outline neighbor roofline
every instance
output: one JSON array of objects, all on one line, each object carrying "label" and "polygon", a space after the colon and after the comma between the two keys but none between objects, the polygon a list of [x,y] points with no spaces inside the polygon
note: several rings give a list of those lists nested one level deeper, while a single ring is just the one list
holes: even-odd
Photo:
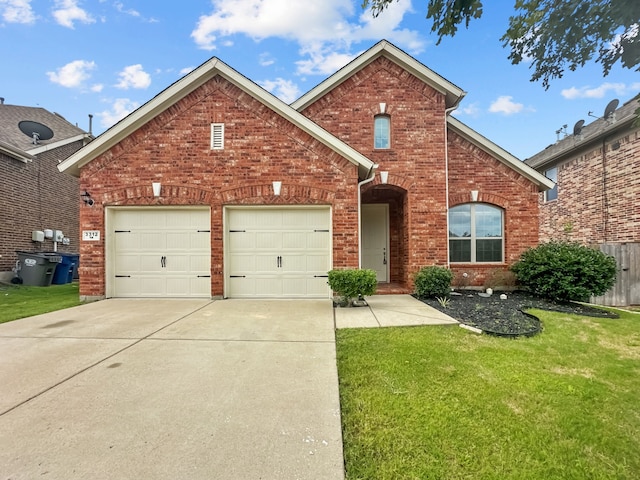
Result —
[{"label": "neighbor roofline", "polygon": [[[577,152],[584,152],[592,150],[594,145],[600,143],[615,132],[633,127],[634,122],[637,117],[634,114],[628,117],[612,123],[603,129],[589,136],[583,140],[578,140],[571,146],[539,161],[535,161],[535,158],[530,158],[525,160],[526,164],[537,170],[544,169],[559,163],[566,159],[575,157]],[[561,140],[565,143],[569,138]],[[571,135],[575,140],[575,136]]]},{"label": "neighbor roofline", "polygon": [[391,60],[445,96],[447,109],[457,106],[466,94],[464,90],[442,77],[408,54],[386,40],[383,40],[364,52],[290,105],[295,109],[301,111],[349,78],[355,73],[382,56]]},{"label": "neighbor roofline", "polygon": [[89,140],[95,137],[88,133],[83,133],[70,137],[44,145],[45,144],[39,144],[34,148],[27,150],[28,153],[32,155],[37,155],[42,153],[48,151],[79,141]]},{"label": "neighbor roofline", "polygon": [[27,152],[24,151],[5,142],[0,141],[0,152],[1,152],[8,156],[24,163],[27,163],[32,161],[36,158]]},{"label": "neighbor roofline", "polygon": [[447,120],[448,125],[458,134],[491,155],[493,157],[513,169],[538,186],[539,191],[544,191],[552,189],[555,185],[555,183],[510,153],[466,125],[454,117],[448,115]]},{"label": "neighbor roofline", "polygon": [[133,132],[217,75],[229,81],[248,94],[327,146],[359,167],[360,172],[366,172],[373,166],[373,162],[342,141],[333,136],[306,117],[270,93],[217,58],[213,57],[194,70],[171,85],[102,134],[89,144],[58,165],[59,171],[78,176],[82,167],[117,144]]}]

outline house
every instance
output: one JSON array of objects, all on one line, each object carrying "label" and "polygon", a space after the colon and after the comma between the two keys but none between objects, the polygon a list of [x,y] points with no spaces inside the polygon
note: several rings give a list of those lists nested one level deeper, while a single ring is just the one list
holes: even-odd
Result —
[{"label": "house", "polygon": [[411,292],[414,272],[425,265],[450,265],[457,273],[467,272],[477,285],[482,285],[486,276],[513,263],[524,249],[538,243],[538,193],[554,186],[551,181],[450,115],[466,93],[387,41],[381,41],[289,106],[215,57],[173,84],[58,166],[61,171],[80,178],[80,190],[88,192],[93,202],[81,207],[81,294],[82,298],[172,296],[179,297],[328,297],[327,271],[333,268],[372,268],[386,291]]},{"label": "house", "polygon": [[597,246],[618,259],[619,270],[617,285],[603,297],[593,300],[605,305],[621,305],[640,304],[640,125],[636,124],[636,111],[640,106],[638,96],[619,107],[618,99],[609,102],[601,117],[586,126],[582,119],[576,123],[571,134],[525,161],[530,166],[556,182],[556,187],[539,195],[540,213],[540,241],[567,240]]},{"label": "house", "polygon": [[15,251],[51,251],[54,247],[52,239],[45,239],[41,242],[32,240],[34,231],[42,232],[49,230],[62,232],[65,240],[56,244],[60,252],[77,252],[79,248],[78,225],[79,206],[78,179],[60,172],[57,168],[59,163],[77,151],[90,139],[90,135],[67,121],[59,115],[41,108],[5,104],[4,97],[0,99],[0,281],[10,281],[14,276],[12,272],[18,259]]}]

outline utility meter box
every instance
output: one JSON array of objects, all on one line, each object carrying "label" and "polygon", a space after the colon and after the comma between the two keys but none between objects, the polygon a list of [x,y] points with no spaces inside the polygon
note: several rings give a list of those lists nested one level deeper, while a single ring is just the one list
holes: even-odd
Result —
[{"label": "utility meter box", "polygon": [[45,229],[44,232],[44,234],[45,238],[50,239],[54,238],[53,237],[53,230],[49,229]]},{"label": "utility meter box", "polygon": [[59,230],[55,230],[54,233],[54,241],[57,242],[62,242],[64,238],[64,236],[63,232]]},{"label": "utility meter box", "polygon": [[45,235],[43,231],[32,231],[32,241],[37,242],[44,242],[45,238]]}]

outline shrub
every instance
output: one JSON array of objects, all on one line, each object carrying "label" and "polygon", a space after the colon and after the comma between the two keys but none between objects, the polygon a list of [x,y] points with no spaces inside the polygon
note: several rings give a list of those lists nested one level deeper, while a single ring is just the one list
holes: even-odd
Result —
[{"label": "shrub", "polygon": [[443,297],[448,297],[451,289],[451,283],[453,279],[453,274],[451,270],[445,267],[433,266],[429,266],[421,268],[416,274],[414,280],[416,293],[418,297],[428,298]]},{"label": "shrub", "polygon": [[529,291],[539,296],[561,301],[587,301],[590,296],[603,295],[616,281],[616,262],[613,257],[605,254],[598,250],[572,242],[566,242],[554,241],[531,248],[524,252],[519,260],[511,268],[520,284]]},{"label": "shrub", "polygon": [[328,272],[328,282],[331,289],[343,298],[345,304],[350,305],[353,299],[361,296],[372,295],[376,292],[377,284],[376,271],[369,269],[361,269],[359,270],[332,270]]}]

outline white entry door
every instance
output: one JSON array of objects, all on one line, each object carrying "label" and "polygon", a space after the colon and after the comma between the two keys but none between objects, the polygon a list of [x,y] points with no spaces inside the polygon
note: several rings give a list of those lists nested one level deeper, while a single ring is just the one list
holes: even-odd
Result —
[{"label": "white entry door", "polygon": [[226,211],[225,286],[225,296],[239,298],[248,297],[301,298],[325,298],[329,296],[327,276],[331,266],[330,248],[331,242],[329,207],[266,207],[234,208],[228,207]]},{"label": "white entry door", "polygon": [[206,298],[211,296],[211,285],[210,208],[166,208],[148,207],[146,208],[110,208],[107,213],[108,228],[107,235],[109,261],[107,277],[109,296],[118,297],[202,297]]},{"label": "white entry door", "polygon": [[388,282],[389,278],[388,273],[389,269],[388,222],[388,204],[362,204],[361,210],[362,252],[362,268],[376,270],[377,282]]}]

